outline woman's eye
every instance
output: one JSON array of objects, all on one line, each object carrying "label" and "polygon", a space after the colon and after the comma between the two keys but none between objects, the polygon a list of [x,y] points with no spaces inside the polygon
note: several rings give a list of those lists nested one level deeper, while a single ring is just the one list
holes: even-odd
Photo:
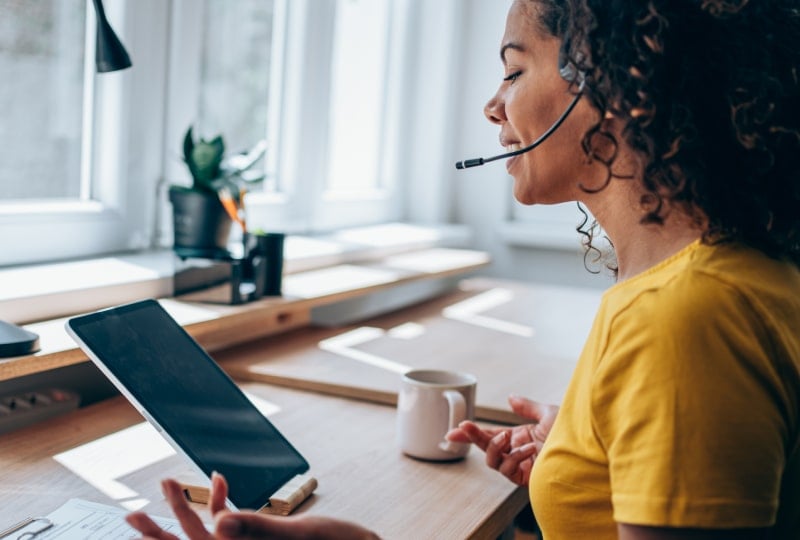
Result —
[{"label": "woman's eye", "polygon": [[511,82],[513,83],[522,73],[521,71],[517,71],[513,73],[512,73],[504,78],[503,80],[507,82]]}]

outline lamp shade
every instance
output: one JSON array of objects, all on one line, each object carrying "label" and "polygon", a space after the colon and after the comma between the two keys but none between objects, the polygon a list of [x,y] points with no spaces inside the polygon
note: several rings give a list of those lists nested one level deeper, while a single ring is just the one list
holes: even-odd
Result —
[{"label": "lamp shade", "polygon": [[132,63],[126,50],[121,42],[114,32],[105,15],[102,0],[92,0],[95,8],[97,22],[96,47],[96,68],[97,72],[102,73],[121,70],[132,66]]}]

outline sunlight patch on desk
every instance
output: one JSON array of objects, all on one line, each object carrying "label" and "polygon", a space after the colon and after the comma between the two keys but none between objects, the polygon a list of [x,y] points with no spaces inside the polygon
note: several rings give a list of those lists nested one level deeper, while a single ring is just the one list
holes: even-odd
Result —
[{"label": "sunlight patch on desk", "polygon": [[157,432],[150,424],[143,422],[72,449],[55,455],[53,459],[111,498],[115,500],[128,510],[133,511],[138,510],[150,503],[128,486],[122,483],[118,479],[175,455],[175,451]]},{"label": "sunlight patch on desk", "polygon": [[425,327],[418,323],[412,322],[408,322],[392,328],[388,330],[388,335],[393,338],[407,340],[415,339],[421,336],[425,333]]},{"label": "sunlight patch on desk", "polygon": [[242,391],[245,395],[262,414],[266,417],[276,414],[281,411],[281,407],[274,403],[246,391]]},{"label": "sunlight patch on desk", "polygon": [[345,348],[357,346],[379,338],[385,335],[385,331],[379,328],[363,326],[323,340],[319,342],[320,348],[327,350],[330,348]]},{"label": "sunlight patch on desk", "polygon": [[352,348],[383,336],[387,333],[380,328],[368,327],[362,327],[321,341],[318,345],[320,349],[329,352],[389,371],[402,374],[410,370],[410,366],[405,365],[376,355]]},{"label": "sunlight patch on desk", "polygon": [[352,265],[342,265],[315,271],[311,271],[285,276],[283,284],[283,292],[286,296],[302,298],[312,298],[396,282],[401,276],[396,272],[385,270],[360,267]]},{"label": "sunlight patch on desk", "polygon": [[442,315],[447,318],[509,334],[525,337],[534,337],[535,331],[532,327],[478,314],[509,302],[513,299],[514,295],[512,291],[501,288],[495,288],[450,306],[442,310]]}]

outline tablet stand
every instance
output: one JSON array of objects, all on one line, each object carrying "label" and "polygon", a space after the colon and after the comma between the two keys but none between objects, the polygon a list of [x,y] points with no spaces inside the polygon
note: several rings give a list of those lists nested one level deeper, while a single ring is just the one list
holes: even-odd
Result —
[{"label": "tablet stand", "polygon": [[[316,488],[318,484],[315,478],[307,474],[301,474],[294,477],[269,498],[270,504],[259,510],[259,512],[277,515],[288,515],[304,501],[309,498]],[[191,502],[206,504],[209,498],[209,487],[200,483],[195,475],[179,475],[177,479],[187,499]]]}]

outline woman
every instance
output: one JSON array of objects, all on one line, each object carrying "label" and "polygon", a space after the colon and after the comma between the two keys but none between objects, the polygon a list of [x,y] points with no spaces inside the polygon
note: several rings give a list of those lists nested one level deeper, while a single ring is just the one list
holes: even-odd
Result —
[{"label": "woman", "polygon": [[[485,451],[488,464],[519,484],[529,484],[533,509],[545,539],[799,538],[800,532],[800,79],[800,12],[796,0],[514,0],[500,50],[506,76],[484,112],[500,129],[500,142],[511,151],[524,147],[544,133],[579,93],[581,98],[563,123],[539,148],[507,160],[517,200],[528,205],[578,201],[590,211],[612,244],[617,283],[607,291],[560,410],[515,397],[511,407],[533,423],[511,429],[483,430],[468,421],[448,435],[451,440],[473,442]],[[214,479],[219,531],[233,523],[251,523],[252,536],[219,533],[218,538],[277,537],[370,537],[354,524],[303,516],[292,521],[223,512],[224,481]],[[164,489],[192,539],[208,537],[171,482]],[[167,538],[140,513],[129,519],[143,534]],[[590,254],[597,227],[582,228]]]}]

